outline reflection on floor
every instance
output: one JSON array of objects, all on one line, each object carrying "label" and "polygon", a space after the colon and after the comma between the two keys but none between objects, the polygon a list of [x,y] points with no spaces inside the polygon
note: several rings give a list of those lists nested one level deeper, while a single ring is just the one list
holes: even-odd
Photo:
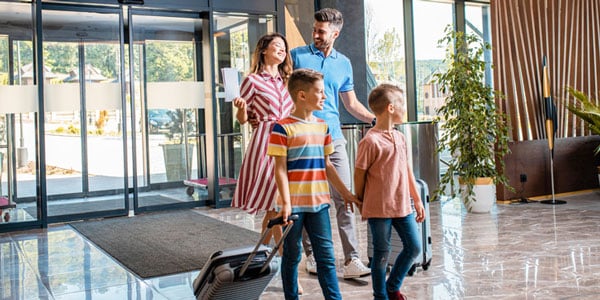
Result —
[{"label": "reflection on floor", "polygon": [[[600,192],[593,191],[584,195],[562,198],[569,201],[564,205],[547,205],[536,202],[516,205],[497,205],[490,214],[466,214],[457,200],[431,203],[431,224],[434,249],[432,264],[427,271],[419,270],[414,276],[406,278],[402,291],[411,299],[555,299],[560,298],[599,299],[600,293]],[[137,277],[66,225],[57,225],[45,230],[38,230],[0,235],[0,299],[194,299],[191,284],[198,271],[144,280]],[[202,212],[221,220],[259,231],[261,216],[251,216],[234,209],[218,209],[202,208]],[[370,285],[361,287],[342,279],[340,285],[345,299],[372,299],[370,277],[364,277]],[[316,277],[307,274],[302,267],[300,271],[300,279],[305,291],[304,299],[322,299]],[[282,299],[281,281],[277,275],[260,299]],[[367,261],[366,223],[357,218],[362,259]],[[339,246],[339,237],[334,233],[334,242]],[[336,250],[341,265],[341,254]]]}]

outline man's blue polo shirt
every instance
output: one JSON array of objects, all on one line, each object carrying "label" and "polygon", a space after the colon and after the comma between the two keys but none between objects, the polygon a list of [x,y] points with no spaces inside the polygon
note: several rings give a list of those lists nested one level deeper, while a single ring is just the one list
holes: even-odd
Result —
[{"label": "man's blue polo shirt", "polygon": [[313,115],[326,121],[333,139],[344,139],[341,128],[339,109],[339,93],[351,91],[354,89],[353,80],[353,72],[350,60],[345,56],[334,49],[328,57],[324,57],[323,53],[312,44],[295,48],[291,50],[291,54],[294,69],[302,68],[306,68],[321,72],[324,76],[324,85],[326,97],[324,107],[322,111],[314,111]]}]

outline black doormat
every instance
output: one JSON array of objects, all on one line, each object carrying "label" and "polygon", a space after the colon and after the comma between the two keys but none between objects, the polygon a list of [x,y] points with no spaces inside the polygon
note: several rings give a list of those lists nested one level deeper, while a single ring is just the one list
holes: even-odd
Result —
[{"label": "black doormat", "polygon": [[[49,203],[48,208],[48,216],[70,215],[73,214],[120,209],[124,209],[124,201],[122,197],[117,199],[99,200],[73,201],[73,203],[55,204]],[[183,201],[159,195],[149,195],[147,196],[142,196],[138,198],[138,204],[140,207],[174,203],[180,203]],[[37,216],[37,206],[23,208],[27,213],[34,217]],[[133,200],[131,197],[129,200],[130,209],[133,209]]]},{"label": "black doormat", "polygon": [[122,217],[76,223],[70,225],[107,253],[133,272],[143,278],[155,277],[201,269],[211,254],[216,251],[228,248],[250,245],[254,245],[260,237],[259,233],[211,218],[196,211],[187,209],[181,210],[140,215],[129,217]]}]

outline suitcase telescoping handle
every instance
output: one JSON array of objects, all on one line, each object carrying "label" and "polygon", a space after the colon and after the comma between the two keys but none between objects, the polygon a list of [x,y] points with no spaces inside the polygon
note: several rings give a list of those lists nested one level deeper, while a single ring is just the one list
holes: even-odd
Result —
[{"label": "suitcase telescoping handle", "polygon": [[[283,216],[279,216],[281,217],[274,218],[269,220],[267,227],[269,229],[270,229],[274,226],[283,224]],[[298,219],[298,215],[291,215],[288,217],[288,221],[297,221]]]},{"label": "suitcase telescoping handle", "polygon": [[[272,228],[274,226],[283,224],[283,217],[280,217],[269,220],[266,231],[262,235],[259,241],[252,252],[249,256],[240,270],[239,277],[243,276],[256,254],[262,242]],[[285,238],[291,229],[294,224],[292,223],[298,220],[298,215],[288,215],[288,221],[294,221],[289,225],[288,225],[283,233],[281,238],[272,250],[260,271],[261,274],[270,263],[275,254],[277,253]]]}]

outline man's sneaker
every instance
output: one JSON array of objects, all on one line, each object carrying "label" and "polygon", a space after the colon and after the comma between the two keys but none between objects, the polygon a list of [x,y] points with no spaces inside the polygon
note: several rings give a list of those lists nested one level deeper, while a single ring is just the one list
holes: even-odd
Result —
[{"label": "man's sneaker", "polygon": [[317,267],[315,259],[313,254],[311,254],[306,258],[305,263],[306,271],[310,274],[316,275],[317,273]]},{"label": "man's sneaker", "polygon": [[356,278],[368,275],[371,273],[371,269],[367,267],[357,258],[352,258],[352,259],[349,264],[344,266],[344,270],[343,275],[344,278]]}]

